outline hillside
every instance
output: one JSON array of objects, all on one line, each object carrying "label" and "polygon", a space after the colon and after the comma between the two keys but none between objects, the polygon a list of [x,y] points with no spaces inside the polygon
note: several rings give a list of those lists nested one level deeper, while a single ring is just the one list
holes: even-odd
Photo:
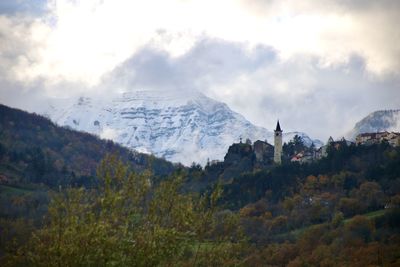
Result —
[{"label": "hillside", "polygon": [[[150,258],[151,265],[216,266],[399,266],[400,230],[400,150],[385,143],[368,146],[344,145],[339,147],[329,146],[327,158],[308,164],[284,162],[279,166],[273,165],[257,170],[245,169],[228,172],[231,178],[213,187],[218,178],[207,180],[216,167],[226,174],[225,169],[235,162],[243,166],[243,162],[247,162],[251,153],[250,146],[246,144],[235,144],[231,146],[223,162],[217,165],[211,164],[204,169],[193,164],[187,175],[183,172],[171,176],[159,184],[149,185],[145,180],[150,176],[133,176],[116,170],[121,170],[121,164],[108,159],[101,167],[100,183],[96,190],[68,189],[54,195],[44,222],[39,220],[40,228],[17,218],[0,219],[0,227],[7,234],[2,237],[0,248],[5,247],[12,238],[18,238],[18,245],[0,257],[0,262],[11,266],[53,263],[62,262],[70,266],[94,263],[99,266],[109,266],[105,262],[112,258],[112,264],[124,266],[148,266]],[[209,184],[206,193],[197,194],[181,188],[196,181]],[[9,194],[25,195],[25,212],[30,211],[37,215],[42,209],[33,208],[28,193],[15,190]],[[106,173],[115,173],[111,177]]]},{"label": "hillside", "polygon": [[95,183],[96,169],[100,161],[107,154],[118,154],[129,165],[131,169],[139,172],[149,168],[157,175],[166,175],[172,172],[174,167],[171,163],[151,156],[131,151],[111,141],[102,140],[92,135],[57,126],[48,119],[36,114],[32,114],[0,105],[0,170],[1,184],[44,184],[51,187],[55,187],[59,185],[90,185]]},{"label": "hillside", "polygon": [[[400,147],[393,147],[386,143],[367,146],[343,143],[327,147],[327,157],[302,164],[288,160],[293,151],[308,148],[301,142],[283,147],[283,160],[281,166],[271,163],[271,146],[266,145],[261,158],[254,153],[257,146],[246,143],[232,143],[221,162],[210,162],[204,167],[194,164],[189,168],[181,168],[172,174],[173,164],[129,151],[111,142],[105,142],[93,136],[58,127],[42,117],[1,106],[1,151],[2,184],[0,188],[0,264],[6,266],[63,265],[137,266],[158,266],[399,266],[400,230]],[[156,175],[169,175],[161,180],[147,172],[132,174],[132,170],[141,170],[151,167]],[[114,157],[106,157],[104,161],[96,160],[109,152],[118,152],[124,162],[117,162]],[[90,169],[97,164],[97,175]],[[54,189],[51,194],[46,193],[49,187]],[[64,157],[63,164],[56,163]]]},{"label": "hillside", "polygon": [[78,132],[67,128],[57,126],[48,119],[36,114],[32,114],[19,110],[0,105],[0,230],[1,234],[0,243],[0,257],[4,252],[5,242],[15,238],[17,232],[17,240],[26,239],[33,230],[44,223],[43,218],[48,211],[48,205],[54,192],[63,188],[78,187],[97,188],[99,183],[98,176],[96,171],[102,159],[110,154],[119,156],[127,165],[130,170],[138,173],[148,170],[153,171],[153,180],[158,180],[172,173],[177,168],[173,164],[161,159],[132,151],[110,141],[102,140],[97,137],[87,133]]}]

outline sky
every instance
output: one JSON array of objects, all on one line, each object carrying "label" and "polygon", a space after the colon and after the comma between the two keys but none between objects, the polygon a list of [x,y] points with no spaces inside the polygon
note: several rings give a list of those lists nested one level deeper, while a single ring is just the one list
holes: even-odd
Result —
[{"label": "sky", "polygon": [[36,112],[46,99],[72,97],[95,94],[105,96],[123,90],[197,90],[214,99],[227,103],[231,109],[243,115],[254,124],[273,130],[278,118],[284,131],[301,131],[325,141],[331,136],[339,138],[352,128],[356,122],[375,110],[400,109],[400,0],[324,0],[318,1],[272,0],[75,0],[0,0],[0,103]]}]

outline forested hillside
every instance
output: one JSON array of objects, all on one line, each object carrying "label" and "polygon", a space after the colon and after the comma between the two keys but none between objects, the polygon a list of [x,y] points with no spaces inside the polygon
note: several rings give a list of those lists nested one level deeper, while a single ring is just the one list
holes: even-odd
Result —
[{"label": "forested hillside", "polygon": [[117,154],[122,161],[128,166],[131,171],[140,172],[150,170],[153,174],[155,179],[159,180],[173,172],[176,166],[162,159],[128,150],[110,141],[102,140],[92,135],[75,131],[55,125],[49,120],[41,116],[14,109],[0,105],[0,237],[0,254],[4,252],[5,244],[13,238],[24,239],[33,229],[42,225],[43,221],[43,216],[47,211],[47,207],[50,199],[49,192],[69,187],[82,187],[90,188],[99,186],[96,170],[99,163],[107,154]]},{"label": "forested hillside", "polygon": [[282,165],[271,165],[261,168],[256,162],[248,144],[234,144],[223,161],[207,165],[204,169],[194,166],[189,170],[192,190],[217,181],[222,182],[223,193],[218,203],[225,209],[235,211],[240,215],[240,225],[252,245],[256,244],[257,249],[247,258],[250,266],[366,266],[370,265],[397,266],[400,262],[400,237],[399,233],[400,219],[400,148],[384,143],[367,146],[348,145],[344,142],[328,147],[328,157],[306,164],[292,163],[285,159]]},{"label": "forested hillside", "polygon": [[117,154],[134,170],[139,172],[150,168],[155,175],[165,175],[171,173],[174,168],[171,163],[151,156],[131,151],[116,144],[111,141],[101,140],[93,135],[60,127],[40,115],[32,114],[0,105],[0,171],[2,181],[13,185],[33,183],[56,187],[63,185],[89,186],[95,182],[96,168],[100,161],[107,154]]},{"label": "forested hillside", "polygon": [[222,162],[210,162],[204,167],[194,164],[189,168],[176,168],[168,162],[128,151],[112,143],[99,140],[95,137],[58,127],[42,117],[1,107],[1,172],[0,265],[6,266],[279,266],[400,266],[400,148],[384,143],[367,146],[348,145],[344,142],[328,147],[327,157],[304,164],[288,161],[291,151],[304,148],[294,142],[284,145],[284,159],[281,165],[256,161],[250,144],[233,144]]}]

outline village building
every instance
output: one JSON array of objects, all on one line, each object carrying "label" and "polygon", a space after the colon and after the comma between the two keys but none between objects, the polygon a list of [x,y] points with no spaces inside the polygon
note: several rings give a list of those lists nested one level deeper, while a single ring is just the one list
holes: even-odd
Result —
[{"label": "village building", "polygon": [[392,146],[400,146],[400,133],[396,132],[390,132],[384,131],[386,132],[369,133],[365,133],[359,134],[356,138],[356,144],[359,145],[367,145],[378,144],[383,142],[387,142]]},{"label": "village building", "polygon": [[316,159],[316,155],[315,152],[306,151],[308,152],[303,151],[299,153],[298,153],[291,158],[291,162],[306,163],[311,162]]},{"label": "village building", "polygon": [[278,120],[276,128],[274,132],[274,163],[279,164],[281,164],[282,158],[282,131],[280,125],[279,120]]},{"label": "village building", "polygon": [[332,137],[330,136],[326,144],[327,145],[322,146],[318,149],[316,150],[315,157],[317,159],[321,159],[327,156],[328,155],[327,150],[329,146],[333,143],[334,143],[334,141]]},{"label": "village building", "polygon": [[256,162],[267,162],[274,157],[274,147],[266,141],[257,140],[253,145],[254,155],[255,153]]},{"label": "village building", "polygon": [[348,140],[346,140],[343,136],[340,140],[336,141],[330,136],[326,144],[315,151],[315,159],[321,159],[327,156],[328,154],[328,148],[331,147],[332,147],[337,150],[341,147],[344,146],[349,146],[355,143]]}]

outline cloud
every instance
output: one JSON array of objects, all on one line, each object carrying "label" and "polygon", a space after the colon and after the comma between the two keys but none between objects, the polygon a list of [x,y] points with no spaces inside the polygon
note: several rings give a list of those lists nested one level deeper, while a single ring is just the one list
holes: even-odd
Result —
[{"label": "cloud", "polygon": [[104,83],[106,88],[119,88],[123,90],[143,90],[148,89],[169,90],[173,89],[201,91],[211,97],[226,103],[233,109],[242,114],[254,123],[272,129],[278,117],[287,131],[303,131],[324,140],[330,135],[340,137],[353,126],[355,122],[374,110],[386,108],[396,108],[400,102],[399,78],[373,79],[365,72],[366,64],[364,58],[354,55],[345,63],[327,68],[321,65],[317,57],[301,56],[294,57],[289,61],[281,61],[276,50],[270,47],[260,46],[249,49],[246,44],[206,38],[196,43],[193,48],[184,55],[178,58],[172,57],[167,53],[156,49],[143,49],[110,73]]},{"label": "cloud", "polygon": [[276,23],[271,20],[267,23],[276,28],[276,33],[267,42],[280,50],[283,56],[288,57],[299,54],[308,54],[319,57],[322,64],[326,66],[345,63],[355,54],[365,58],[367,70],[376,75],[385,75],[393,72],[399,75],[400,63],[396,59],[400,57],[400,47],[395,44],[400,42],[399,30],[396,26],[400,13],[400,2],[395,0],[371,1],[352,0],[348,1],[337,0],[317,1],[292,1],[288,0],[278,1],[250,0],[250,2],[244,1],[250,12],[263,19],[274,18]]},{"label": "cloud", "polygon": [[400,78],[388,79],[384,81],[379,79],[373,80],[366,78],[364,70],[365,66],[358,58],[352,58],[349,63],[329,69],[321,67],[316,59],[300,57],[289,62],[268,62],[254,72],[244,73],[229,83],[218,86],[209,91],[213,97],[223,101],[240,113],[245,115],[250,121],[263,126],[271,128],[277,118],[281,119],[281,124],[285,131],[303,131],[325,141],[329,135],[340,137],[347,131],[353,127],[356,122],[374,110],[397,108],[400,102],[399,84]]},{"label": "cloud", "polygon": [[288,130],[301,130],[323,139],[330,134],[339,135],[359,119],[375,109],[396,108],[400,102],[399,84],[400,64],[400,30],[397,26],[400,9],[400,2],[395,0],[372,1],[350,0],[302,1],[280,0],[166,0],[162,1],[84,0],[57,0],[39,1],[36,9],[30,1],[8,1],[0,3],[0,101],[30,110],[41,98],[96,93],[105,94],[128,89],[199,90],[214,98],[225,102],[256,124],[271,128],[278,116]]},{"label": "cloud", "polygon": [[[400,47],[396,44],[400,42],[399,30],[396,26],[400,11],[398,1],[362,1],[353,1],[329,0],[322,3],[313,1],[266,1],[262,0],[240,1],[223,0],[219,1],[203,0],[182,1],[178,0],[155,1],[87,0],[83,1],[61,0],[50,0],[44,5],[41,0],[39,6],[46,6],[46,15],[28,21],[20,16],[3,16],[0,22],[2,41],[12,38],[12,42],[18,47],[28,47],[25,51],[16,50],[17,55],[13,63],[13,72],[19,80],[31,81],[37,78],[46,78],[51,85],[64,80],[95,85],[99,83],[102,75],[111,71],[122,62],[144,47],[151,46],[164,51],[175,57],[179,57],[191,49],[198,39],[204,37],[217,38],[232,42],[241,42],[253,47],[260,45],[272,47],[281,59],[287,61],[300,55],[305,55],[317,58],[321,66],[327,67],[345,63],[355,54],[363,58],[366,62],[365,67],[372,74],[381,76],[399,72]],[[1,9],[26,9],[33,6],[25,0],[12,4],[7,0]],[[13,32],[24,32],[20,36],[11,36]]]},{"label": "cloud", "polygon": [[204,38],[197,41],[193,47],[186,53],[179,57],[173,57],[169,53],[151,47],[140,50],[130,58],[120,65],[112,72],[104,77],[103,83],[105,87],[149,89],[159,89],[163,90],[172,89],[193,90],[193,89],[202,91],[216,84],[221,84],[229,82],[237,77],[243,71],[248,71],[255,70],[267,60],[276,58],[276,54],[271,48],[260,46],[250,49],[244,44],[240,43],[229,42],[219,39],[214,39]]}]

